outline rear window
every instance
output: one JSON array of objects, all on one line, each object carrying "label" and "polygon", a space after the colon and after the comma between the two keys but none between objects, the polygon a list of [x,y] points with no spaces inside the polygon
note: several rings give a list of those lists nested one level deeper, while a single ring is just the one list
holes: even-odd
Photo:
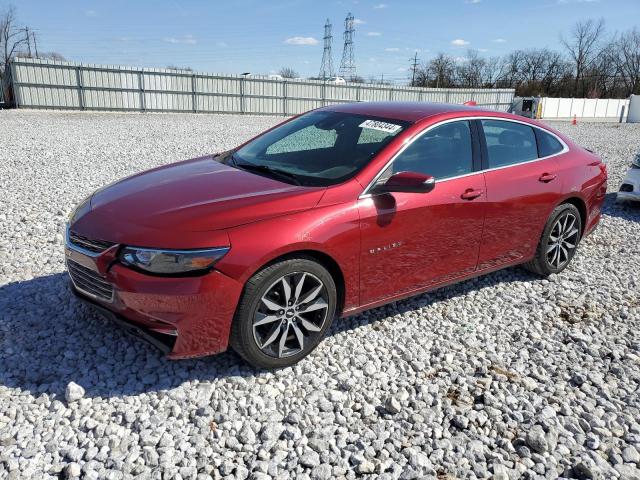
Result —
[{"label": "rear window", "polygon": [[513,122],[494,120],[481,120],[485,136],[487,147],[489,168],[494,168],[522,163],[533,160],[538,158],[538,153],[535,134],[532,127],[522,124]]},{"label": "rear window", "polygon": [[536,129],[536,134],[538,145],[539,156],[544,157],[556,154],[562,151],[564,147],[555,137],[539,129]]}]

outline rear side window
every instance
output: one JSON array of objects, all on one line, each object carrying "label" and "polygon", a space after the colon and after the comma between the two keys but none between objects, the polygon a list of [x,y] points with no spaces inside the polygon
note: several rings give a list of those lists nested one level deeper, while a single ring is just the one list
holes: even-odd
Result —
[{"label": "rear side window", "polygon": [[472,143],[470,126],[468,121],[456,121],[436,127],[426,132],[407,147],[394,161],[392,167],[392,173],[404,171],[416,172],[430,175],[437,179],[444,179],[470,173],[473,171],[473,164]]},{"label": "rear side window", "polygon": [[537,128],[536,133],[538,144],[539,157],[544,157],[556,154],[562,151],[564,147],[555,137]]},{"label": "rear side window", "polygon": [[533,160],[538,158],[538,154],[535,134],[532,127],[519,123],[495,120],[481,120],[485,136],[487,147],[489,168],[494,168],[516,164]]}]

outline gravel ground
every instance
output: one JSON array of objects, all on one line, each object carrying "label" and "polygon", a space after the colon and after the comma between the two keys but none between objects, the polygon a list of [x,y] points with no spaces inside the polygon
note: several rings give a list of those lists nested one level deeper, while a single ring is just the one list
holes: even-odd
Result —
[{"label": "gravel ground", "polygon": [[[609,194],[600,228],[582,244],[572,265],[562,274],[543,281],[516,267],[336,322],[328,338],[300,365],[275,372],[255,372],[231,352],[200,360],[168,362],[154,350],[96,317],[69,294],[63,264],[63,226],[70,208],[96,188],[135,171],[229,147],[279,121],[275,118],[259,117],[0,111],[0,459],[0,478],[248,478],[352,478],[364,474],[385,478],[640,478],[640,207],[614,204],[614,194]],[[594,124],[562,125],[558,128],[603,156],[609,167],[611,192],[616,190],[634,154],[640,151],[640,125]]]}]

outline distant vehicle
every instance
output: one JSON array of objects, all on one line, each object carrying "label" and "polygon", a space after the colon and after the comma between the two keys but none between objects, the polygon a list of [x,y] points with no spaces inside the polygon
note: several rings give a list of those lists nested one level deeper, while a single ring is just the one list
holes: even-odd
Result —
[{"label": "distant vehicle", "polygon": [[331,83],[339,85],[346,85],[346,80],[342,77],[335,76],[337,77],[332,77],[327,80],[327,83]]},{"label": "distant vehicle", "polygon": [[511,113],[528,118],[532,118],[533,119],[538,118],[538,111],[541,100],[539,97],[516,97],[508,110],[509,113]]},{"label": "distant vehicle", "polygon": [[599,158],[543,124],[505,113],[449,104],[376,102],[332,105],[290,119],[232,150],[159,167],[130,177],[96,191],[72,212],[67,229],[65,257],[74,292],[109,318],[160,347],[172,359],[197,357],[225,351],[229,345],[254,366],[271,368],[293,365],[316,347],[336,317],[343,317],[519,263],[542,276],[559,273],[570,263],[582,238],[597,226],[606,192],[607,170]]},{"label": "distant vehicle", "polygon": [[640,201],[640,156],[637,156],[633,161],[631,166],[626,175],[621,185],[617,194],[617,200],[622,201],[628,200],[635,201]]},{"label": "distant vehicle", "polygon": [[276,74],[272,74],[268,75],[268,78],[274,80],[284,80],[284,77],[282,75]]}]

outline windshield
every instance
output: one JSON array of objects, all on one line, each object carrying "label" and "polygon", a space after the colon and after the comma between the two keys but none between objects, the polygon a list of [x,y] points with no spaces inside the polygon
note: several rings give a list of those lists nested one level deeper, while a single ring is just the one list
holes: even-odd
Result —
[{"label": "windshield", "polygon": [[409,122],[344,113],[327,111],[316,111],[301,116],[263,135],[222,159],[226,163],[258,174],[272,177],[284,182],[308,186],[326,186],[340,183],[352,177],[368,163],[378,152],[407,126]]}]

